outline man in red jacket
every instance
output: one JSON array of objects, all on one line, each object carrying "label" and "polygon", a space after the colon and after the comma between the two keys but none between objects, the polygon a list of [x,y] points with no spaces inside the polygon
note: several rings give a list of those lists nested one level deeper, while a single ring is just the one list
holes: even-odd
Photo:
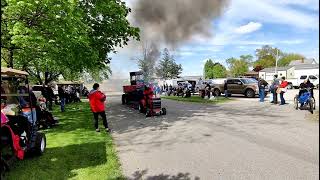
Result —
[{"label": "man in red jacket", "polygon": [[288,83],[289,82],[285,81],[285,77],[282,77],[281,80],[282,80],[280,85],[279,86],[279,90],[280,98],[281,102],[280,105],[285,105],[286,103],[284,97],[284,93],[285,93],[287,89]]},{"label": "man in red jacket", "polygon": [[97,83],[96,82],[93,86],[93,90],[91,90],[88,96],[90,104],[90,106],[94,116],[96,132],[100,132],[100,130],[98,127],[98,117],[99,115],[102,117],[103,121],[103,125],[104,125],[107,132],[109,132],[110,131],[108,125],[106,116],[105,111],[105,104],[106,96],[100,91],[99,90],[99,84]]}]

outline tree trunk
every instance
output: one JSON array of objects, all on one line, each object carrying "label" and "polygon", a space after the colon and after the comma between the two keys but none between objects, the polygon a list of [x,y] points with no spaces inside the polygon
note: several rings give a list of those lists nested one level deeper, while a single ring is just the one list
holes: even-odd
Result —
[{"label": "tree trunk", "polygon": [[9,68],[13,68],[13,49],[11,46],[8,50],[8,66]]}]

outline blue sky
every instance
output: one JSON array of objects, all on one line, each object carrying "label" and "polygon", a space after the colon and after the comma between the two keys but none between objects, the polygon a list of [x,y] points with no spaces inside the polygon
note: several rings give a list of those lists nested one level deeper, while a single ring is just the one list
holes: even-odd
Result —
[{"label": "blue sky", "polygon": [[[205,60],[210,58],[225,65],[225,59],[232,57],[238,57],[243,54],[249,54],[254,55],[255,50],[263,45],[270,45],[277,47],[286,52],[293,52],[302,54],[308,58],[314,58],[319,62],[319,1],[315,0],[231,0],[230,4],[222,15],[217,19],[213,20],[212,24],[207,27],[211,29],[213,37],[201,37],[196,35],[182,45],[175,49],[173,53],[177,62],[182,64],[183,68],[183,75],[202,75],[203,67]],[[128,76],[128,72],[138,70],[135,60],[141,53],[136,42],[131,42],[127,47],[119,49],[117,54],[111,54],[112,60],[111,65],[113,72],[113,77],[115,78]],[[129,6],[135,0],[127,0]]]}]

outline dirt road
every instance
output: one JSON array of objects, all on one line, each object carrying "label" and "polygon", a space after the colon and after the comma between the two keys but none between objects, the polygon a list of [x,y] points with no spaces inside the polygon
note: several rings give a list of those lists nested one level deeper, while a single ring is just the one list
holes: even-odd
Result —
[{"label": "dirt road", "polygon": [[280,106],[257,102],[257,99],[243,100],[238,100],[219,105],[204,105],[164,100],[163,104],[167,107],[168,114],[162,117],[148,118],[134,110],[120,104],[120,96],[113,96],[108,99],[107,115],[114,131],[113,134],[124,172],[128,179],[162,179],[166,180],[181,179],[199,179],[203,180],[222,179],[271,179],[275,180],[292,179],[319,179],[319,122],[304,120],[306,111],[297,111],[290,105]]}]

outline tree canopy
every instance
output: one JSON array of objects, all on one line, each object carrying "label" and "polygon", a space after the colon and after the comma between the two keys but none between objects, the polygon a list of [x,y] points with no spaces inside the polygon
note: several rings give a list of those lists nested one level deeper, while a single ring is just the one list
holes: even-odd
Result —
[{"label": "tree canopy", "polygon": [[215,63],[210,59],[208,60],[207,60],[204,66],[205,79],[206,78],[210,79],[217,78],[223,78],[227,76],[227,71],[225,67],[221,64],[219,63]]},{"label": "tree canopy", "polygon": [[260,66],[264,68],[273,67],[276,65],[276,59],[278,54],[278,57],[282,57],[283,56],[283,52],[279,49],[268,45],[265,45],[260,48],[261,49],[256,49],[255,54],[257,58],[258,59],[254,62],[254,66]]},{"label": "tree canopy", "polygon": [[278,54],[278,66],[285,66],[289,65],[291,61],[304,59],[305,58],[303,55],[295,53],[288,53],[284,52],[279,49],[268,45],[265,45],[260,48],[261,49],[256,49],[256,55],[257,59],[254,64],[255,67],[258,66],[265,68],[269,67],[273,67],[276,66],[276,60]]},{"label": "tree canopy", "polygon": [[227,64],[228,64],[230,73],[233,77],[237,77],[243,75],[247,72],[248,72],[249,68],[249,67],[252,63],[253,56],[249,55],[243,55],[239,57],[241,58],[233,58],[233,57],[226,60]]},{"label": "tree canopy", "polygon": [[157,76],[163,79],[170,79],[177,78],[182,72],[182,68],[181,64],[177,64],[175,61],[173,56],[171,55],[170,54],[168,49],[166,47],[163,51],[163,56],[159,63],[157,69],[156,67],[156,72]]},{"label": "tree canopy", "polygon": [[50,81],[54,80],[61,75],[68,80],[78,79],[82,73],[87,72],[95,78],[107,78],[111,71],[109,65],[110,59],[107,54],[115,51],[115,47],[121,47],[127,44],[130,38],[139,39],[139,29],[131,26],[126,18],[130,10],[125,4],[119,0],[102,1],[82,0],[69,1],[51,0],[1,0],[2,21],[1,22],[1,51],[2,59],[8,66],[21,69],[30,73],[32,79],[39,83],[43,83],[45,72],[48,71],[47,80]]}]

